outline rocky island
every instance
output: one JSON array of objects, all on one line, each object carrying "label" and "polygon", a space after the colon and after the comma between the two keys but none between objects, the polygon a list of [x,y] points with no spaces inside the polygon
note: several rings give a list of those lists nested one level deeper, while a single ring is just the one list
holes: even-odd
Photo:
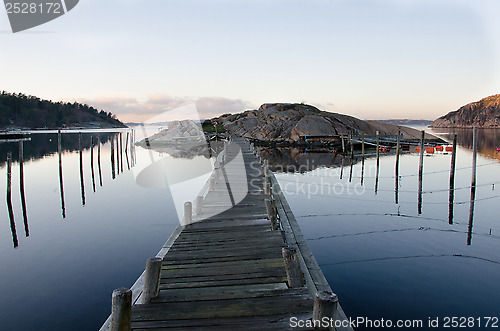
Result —
[{"label": "rocky island", "polygon": [[256,110],[249,110],[236,114],[226,114],[211,120],[222,124],[225,130],[232,134],[263,142],[280,143],[286,145],[301,145],[304,141],[304,137],[330,137],[334,139],[351,134],[358,135],[362,134],[375,135],[377,131],[382,135],[396,135],[400,129],[404,139],[419,139],[420,131],[411,128],[373,121],[365,121],[351,116],[324,111],[310,105],[289,103],[266,103]]},{"label": "rocky island", "polygon": [[81,128],[122,128],[127,127],[112,114],[103,110],[98,110],[86,104],[55,102],[44,100],[34,96],[29,96],[19,93],[8,93],[3,90],[0,96],[0,130],[31,129]]},{"label": "rocky island", "polygon": [[470,103],[435,120],[431,125],[431,127],[438,128],[470,128],[475,126],[483,128],[500,128],[500,94],[495,95],[484,98],[479,101]]}]

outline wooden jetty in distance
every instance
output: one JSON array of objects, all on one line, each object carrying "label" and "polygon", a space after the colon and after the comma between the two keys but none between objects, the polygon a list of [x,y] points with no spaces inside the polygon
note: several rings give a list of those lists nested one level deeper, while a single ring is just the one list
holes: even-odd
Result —
[{"label": "wooden jetty in distance", "polygon": [[[159,330],[270,330],[315,329],[311,327],[298,328],[291,325],[291,318],[306,322],[332,320],[349,322],[310,250],[290,208],[275,178],[266,165],[262,167],[251,146],[243,138],[234,138],[226,146],[218,158],[215,169],[207,183],[207,191],[198,197],[194,204],[187,202],[184,207],[184,226],[179,225],[154,259],[148,259],[145,270],[131,289],[118,289],[113,292],[112,313],[100,330]],[[246,176],[230,161],[241,155],[246,171]],[[244,197],[239,203],[230,197],[243,193]],[[348,327],[338,327],[337,330],[353,330]],[[224,193],[229,193],[229,199],[223,199]],[[232,179],[236,175],[237,179],[236,186]]]}]

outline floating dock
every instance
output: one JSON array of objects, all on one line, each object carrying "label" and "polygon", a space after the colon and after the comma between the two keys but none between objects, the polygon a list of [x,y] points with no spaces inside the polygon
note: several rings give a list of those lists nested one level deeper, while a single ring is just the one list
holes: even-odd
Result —
[{"label": "floating dock", "polygon": [[[311,330],[313,321],[347,321],[346,317],[307,244],[275,177],[253,152],[253,148],[243,138],[234,138],[226,146],[206,187],[206,192],[199,196],[194,203],[188,202],[185,206],[184,224],[177,228],[154,259],[149,259],[145,271],[130,289],[119,289],[114,291],[112,313],[100,330],[297,330]],[[240,157],[247,173],[241,173],[241,165],[230,161]],[[338,327],[337,330],[353,330],[348,327]],[[302,321],[303,328],[295,327]]]}]

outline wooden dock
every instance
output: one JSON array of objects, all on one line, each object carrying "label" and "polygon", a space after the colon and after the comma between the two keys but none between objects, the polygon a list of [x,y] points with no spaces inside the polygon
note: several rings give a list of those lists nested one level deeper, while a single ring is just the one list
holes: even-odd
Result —
[{"label": "wooden dock", "polygon": [[[149,271],[145,271],[131,289],[131,316],[122,316],[130,314],[125,306],[125,313],[115,310],[100,330],[125,330],[130,328],[116,328],[120,319],[130,319],[131,330],[271,330],[314,329],[309,327],[299,328],[290,326],[291,317],[303,321],[312,320],[314,311],[316,319],[331,315],[341,321],[347,319],[307,245],[290,208],[273,174],[263,167],[247,142],[241,138],[234,138],[226,148],[217,181],[212,181],[201,205],[194,206],[199,213],[186,215],[187,224],[177,228],[158,254],[159,281],[155,295],[150,299],[145,299],[148,286]],[[238,156],[242,157],[246,172],[246,177],[241,172],[241,165],[235,166],[230,162]],[[293,265],[301,267],[296,270],[300,278],[293,286]],[[232,197],[244,193],[244,198],[237,204]],[[326,303],[315,296],[320,292],[327,295]],[[353,330],[345,326],[336,330]],[[286,253],[292,253],[285,264]],[[185,212],[190,213],[190,203]],[[229,193],[230,199],[222,198]],[[129,290],[121,289],[122,294]],[[214,211],[222,211],[214,215]]]}]

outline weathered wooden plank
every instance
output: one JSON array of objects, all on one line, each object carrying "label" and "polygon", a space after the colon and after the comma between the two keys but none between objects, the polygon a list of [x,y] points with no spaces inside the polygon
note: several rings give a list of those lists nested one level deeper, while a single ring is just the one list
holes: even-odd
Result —
[{"label": "weathered wooden plank", "polygon": [[[271,296],[278,295],[282,292],[288,292],[288,286],[282,282],[281,283],[261,284],[234,285],[230,286],[223,286],[200,288],[192,288],[170,289],[161,291],[157,299],[154,299],[158,302],[173,302],[188,301],[213,300],[256,297],[265,296]],[[303,294],[307,294],[307,288],[295,289]]]},{"label": "weathered wooden plank", "polygon": [[166,272],[163,272],[160,279],[163,284],[172,283],[182,283],[190,281],[194,282],[207,281],[232,280],[247,278],[283,277],[287,275],[282,268],[275,268],[271,269],[269,268],[264,270],[255,270],[243,272],[219,273],[197,274],[193,274],[177,275]]},{"label": "weathered wooden plank", "polygon": [[289,315],[277,315],[250,317],[229,318],[209,319],[182,320],[164,321],[153,321],[133,322],[133,330],[141,331],[153,329],[157,331],[162,330],[175,331],[190,330],[188,331],[207,330],[229,330],[227,331],[242,330],[258,331],[267,330],[314,330],[309,328],[302,328],[296,327],[292,328],[290,325],[290,318],[295,317],[301,320],[306,320],[311,317],[307,314],[299,314]]},{"label": "weathered wooden plank", "polygon": [[222,280],[204,281],[194,282],[188,281],[181,283],[166,283],[161,280],[159,289],[162,290],[177,288],[197,288],[215,286],[241,285],[250,284],[263,284],[278,283],[282,283],[286,282],[286,276],[278,276],[274,277],[250,278],[243,278],[231,280]]},{"label": "weathered wooden plank", "polygon": [[202,263],[198,264],[192,263],[183,263],[183,261],[179,261],[178,264],[163,264],[162,270],[174,270],[183,269],[190,268],[188,269],[201,268],[215,268],[238,267],[242,268],[249,267],[247,268],[257,267],[266,268],[278,266],[284,266],[284,262],[281,256],[278,258],[270,258],[266,257],[261,259],[253,259],[238,261],[227,261],[223,262],[219,261],[208,263]]},{"label": "weathered wooden plank", "polygon": [[217,300],[198,301],[196,305],[189,302],[161,303],[142,305],[137,305],[133,307],[132,321],[156,321],[196,319],[238,317],[262,316],[282,314],[287,315],[295,313],[303,313],[311,311],[312,299],[309,295],[301,295],[293,294],[276,297],[244,298],[239,299]]}]

